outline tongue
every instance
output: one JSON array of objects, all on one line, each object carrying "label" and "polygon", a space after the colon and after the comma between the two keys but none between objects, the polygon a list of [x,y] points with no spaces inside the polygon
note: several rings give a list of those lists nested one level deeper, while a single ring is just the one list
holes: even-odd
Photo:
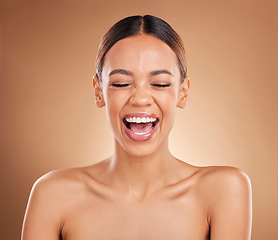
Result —
[{"label": "tongue", "polygon": [[149,122],[150,123],[130,123],[130,128],[132,132],[137,133],[145,133],[151,130],[153,123]]}]

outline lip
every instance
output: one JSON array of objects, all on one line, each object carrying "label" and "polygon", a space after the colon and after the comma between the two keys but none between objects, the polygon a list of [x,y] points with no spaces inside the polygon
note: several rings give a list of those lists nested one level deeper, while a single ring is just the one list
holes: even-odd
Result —
[{"label": "lip", "polygon": [[[134,133],[129,130],[123,121],[122,120],[122,124],[125,132],[128,138],[132,139],[131,140],[140,142],[149,140],[155,135],[159,122],[153,127],[151,131],[145,134],[141,135],[134,134]],[[144,117],[155,118],[159,120],[158,116],[154,114],[150,113],[142,112],[144,113],[134,113],[126,114],[123,119],[125,118],[134,117]]]}]

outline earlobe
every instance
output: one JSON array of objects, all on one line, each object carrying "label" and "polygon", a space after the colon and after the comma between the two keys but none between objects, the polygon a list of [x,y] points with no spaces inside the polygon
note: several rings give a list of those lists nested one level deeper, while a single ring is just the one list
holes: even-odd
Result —
[{"label": "earlobe", "polygon": [[104,101],[102,89],[97,75],[94,75],[93,80],[92,78],[93,84],[95,99],[96,106],[100,108],[104,106],[105,106],[105,101]]},{"label": "earlobe", "polygon": [[185,77],[185,78],[181,86],[181,88],[178,101],[177,106],[178,107],[183,109],[186,105],[186,104],[188,97],[189,93],[190,81],[189,77]]}]

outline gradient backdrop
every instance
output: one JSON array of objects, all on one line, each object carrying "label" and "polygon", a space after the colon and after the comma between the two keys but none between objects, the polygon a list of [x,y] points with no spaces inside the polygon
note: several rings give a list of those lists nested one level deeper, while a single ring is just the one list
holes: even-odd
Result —
[{"label": "gradient backdrop", "polygon": [[106,121],[105,109],[97,109],[94,104],[91,78],[94,73],[94,60],[100,39],[110,26],[123,17],[136,14],[150,14],[158,16],[169,22],[183,38],[186,50],[190,77],[192,81],[188,105],[185,110],[179,110],[170,141],[171,150],[178,157],[192,164],[200,166],[213,165],[231,165],[242,169],[250,176],[253,187],[253,240],[278,240],[277,148],[278,96],[277,71],[278,67],[277,58],[278,0],[235,0],[231,1],[195,0],[162,0],[158,1],[144,0],[137,1],[127,0],[110,1],[106,0],[36,0],[14,1],[3,1],[1,7],[1,166],[0,180],[1,188],[0,238],[7,240],[19,239],[23,217],[30,190],[34,181],[42,175],[54,169],[88,165],[108,157],[113,151],[113,136]]}]

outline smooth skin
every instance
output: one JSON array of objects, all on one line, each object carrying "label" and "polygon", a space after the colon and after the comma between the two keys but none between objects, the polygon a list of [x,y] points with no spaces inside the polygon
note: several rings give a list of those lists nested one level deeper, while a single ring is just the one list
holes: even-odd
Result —
[{"label": "smooth skin", "polygon": [[[113,156],[96,164],[86,167],[54,171],[42,177],[34,184],[25,215],[21,240],[58,240],[61,235],[64,240],[120,239],[125,240],[170,240],[207,240],[248,240],[251,236],[251,222],[252,216],[250,179],[241,171],[231,167],[195,167],[175,158],[170,152],[168,146],[168,137],[174,122],[177,107],[184,108],[188,97],[190,82],[187,76],[181,85],[179,69],[175,53],[162,41],[152,36],[143,34],[119,40],[108,52],[105,58],[101,83],[95,75],[93,80],[97,107],[106,107],[108,119],[115,137],[115,152]],[[122,121],[125,114],[143,112],[156,114],[160,119],[155,135],[149,140],[140,142],[130,139],[124,132]]]}]

